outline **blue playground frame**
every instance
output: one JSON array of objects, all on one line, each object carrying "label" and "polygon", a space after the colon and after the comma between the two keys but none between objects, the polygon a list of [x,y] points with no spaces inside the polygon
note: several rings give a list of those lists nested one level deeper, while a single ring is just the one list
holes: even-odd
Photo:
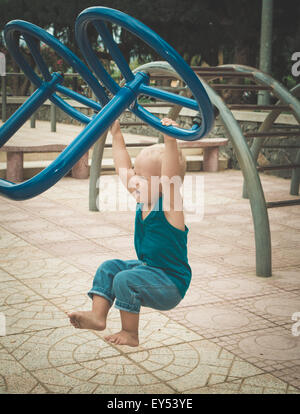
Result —
[{"label": "blue playground frame", "polygon": [[[9,51],[26,75],[38,88],[33,94],[8,120],[0,129],[0,147],[4,145],[13,135],[48,98],[69,115],[87,126],[51,164],[38,174],[25,182],[16,184],[0,178],[0,195],[16,200],[25,200],[36,196],[47,190],[68,173],[68,172],[121,114],[128,108],[141,119],[158,130],[178,139],[190,141],[197,140],[208,134],[212,127],[214,119],[213,108],[209,98],[199,79],[177,52],[156,33],[139,21],[120,11],[104,7],[93,7],[85,10],[77,17],[75,27],[76,39],[85,59],[96,76],[91,71],[76,55],[49,33],[37,26],[23,20],[13,20],[6,25],[4,30],[5,40]],[[149,86],[149,75],[143,71],[133,74],[106,26],[106,22],[117,23],[143,40],[160,54],[178,73],[192,91],[194,99],[188,98],[154,88]],[[196,124],[189,130],[171,126],[167,127],[163,126],[158,118],[137,103],[138,94],[151,96],[201,112],[203,122],[200,126]],[[58,73],[50,73],[36,46],[36,41],[42,41],[51,47],[77,71],[92,89],[98,102],[87,98],[63,86],[63,76]],[[87,34],[87,24],[93,24],[121,71],[126,83],[122,88],[113,80],[101,64],[92,49]],[[17,36],[20,32],[29,48],[43,77],[38,76],[26,62],[19,50]],[[88,106],[98,112],[90,118],[74,108],[56,94],[57,91]],[[108,99],[104,86],[113,94],[112,99]]]}]

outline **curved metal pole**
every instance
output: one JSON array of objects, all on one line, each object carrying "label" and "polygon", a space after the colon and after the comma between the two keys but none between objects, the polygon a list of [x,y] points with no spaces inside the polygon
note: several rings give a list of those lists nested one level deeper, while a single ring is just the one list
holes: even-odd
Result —
[{"label": "curved metal pole", "polygon": [[[183,140],[196,140],[208,134],[214,121],[214,115],[211,103],[204,88],[196,75],[181,56],[162,38],[148,27],[138,20],[120,11],[105,7],[91,7],[84,10],[76,19],[75,28],[76,39],[83,55],[90,66],[107,87],[113,94],[116,88],[116,84],[108,74],[103,72],[104,68],[100,65],[99,60],[89,43],[87,29],[89,23],[95,24],[95,22],[108,22],[119,25],[138,37],[151,47],[177,71],[179,75],[189,87],[193,93],[194,99],[190,100],[167,92],[158,90],[147,85],[141,85],[139,92],[146,95],[152,96],[157,93],[164,100],[184,106],[195,105],[196,109],[201,112],[202,120],[201,126],[196,125],[189,130],[176,127],[170,125],[168,128],[168,134],[175,138]],[[110,51],[121,72],[125,78],[130,75],[131,70],[128,65],[110,34],[106,30],[102,39],[104,43]],[[136,104],[131,109],[138,117],[150,125],[163,133],[167,132],[165,128],[158,119],[140,105]],[[101,33],[103,33],[103,28],[97,26]]]},{"label": "curved metal pole", "polygon": [[[300,168],[296,168],[292,170],[292,175],[290,187],[290,194],[293,195],[299,195],[300,176]],[[300,150],[298,150],[296,157],[295,163],[298,164],[300,164]]]},{"label": "curved metal pole", "polygon": [[64,176],[89,149],[107,129],[120,115],[124,110],[136,100],[137,96],[137,91],[141,83],[145,81],[145,74],[141,73],[136,75],[135,80],[125,85],[93,119],[86,127],[51,164],[35,176],[24,182],[17,184],[0,178],[0,194],[8,198],[16,200],[23,200],[31,198],[47,190]]},{"label": "curved metal pole", "polygon": [[[272,275],[271,244],[271,239],[268,215],[263,191],[258,173],[256,169],[255,163],[251,152],[240,127],[233,115],[222,99],[202,78],[201,81],[212,103],[218,108],[221,118],[231,140],[250,195],[250,202],[253,220],[255,236],[256,254],[256,272],[257,276],[262,276],[267,277]],[[169,64],[165,62],[153,62],[143,65],[135,70],[140,71],[145,70],[151,74],[172,76],[182,80],[179,75],[175,72]]]},{"label": "curved metal pole", "polygon": [[62,81],[62,77],[58,73],[54,73],[52,78],[50,82],[45,82],[23,103],[15,112],[0,128],[0,147],[2,147],[25,123],[34,113],[51,95],[55,89],[55,86],[57,83]]},{"label": "curved metal pole", "polygon": [[[298,169],[293,169],[292,174],[290,188],[290,194],[293,195],[299,195],[300,177],[300,168],[296,168]],[[290,93],[296,97],[300,96],[300,83],[290,90]],[[296,164],[300,164],[300,148],[297,153],[295,162]]]},{"label": "curved metal pole", "polygon": [[256,272],[257,276],[261,276],[268,277],[272,275],[271,237],[268,214],[263,189],[261,183],[252,154],[239,125],[233,116],[231,111],[225,104],[220,96],[209,86],[202,81],[212,102],[218,109],[224,125],[229,135],[247,186],[250,199],[250,203],[254,227],[256,252]]},{"label": "curved metal pole", "polygon": [[[290,106],[297,121],[300,125],[300,104],[296,97],[300,94],[300,85],[298,85],[289,91],[282,85],[266,74],[254,68],[240,65],[222,65],[227,67],[231,67],[240,72],[245,72],[253,75],[253,77],[260,83],[272,87],[274,93],[279,99],[276,105],[286,104]],[[268,132],[271,128],[278,117],[281,113],[283,109],[273,109],[268,115],[257,132]],[[300,169],[294,169],[292,173],[290,192],[291,195],[299,195]],[[256,165],[261,148],[264,143],[266,138],[254,138],[250,148]],[[246,183],[244,180],[243,191],[243,198],[248,198],[247,187]],[[300,150],[298,150],[296,157],[296,162],[298,163],[300,156]]]},{"label": "curved metal pole", "polygon": [[[265,132],[269,131],[275,121],[282,111],[282,110],[278,109],[274,109],[265,119],[264,121],[258,130],[258,132]],[[254,138],[251,146],[250,147],[255,164],[257,164],[257,160],[262,146],[264,143],[266,138]],[[248,198],[248,195],[246,183],[244,180],[243,189],[243,195],[242,193],[243,198]],[[277,105],[281,103],[281,101],[279,101],[275,104]]]},{"label": "curved metal pole", "polygon": [[300,124],[300,103],[297,98],[290,93],[290,91],[285,88],[281,83],[277,81],[269,75],[255,68],[249,66],[233,64],[225,64],[227,65],[222,65],[217,68],[221,68],[219,69],[226,68],[233,68],[236,72],[248,74],[252,75],[255,80],[260,84],[264,86],[269,86],[273,89],[273,94],[277,96],[279,99],[288,104],[293,111],[296,118]]}]

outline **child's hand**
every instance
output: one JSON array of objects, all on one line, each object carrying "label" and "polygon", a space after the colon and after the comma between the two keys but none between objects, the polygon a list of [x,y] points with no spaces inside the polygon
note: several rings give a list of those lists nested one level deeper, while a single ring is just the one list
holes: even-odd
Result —
[{"label": "child's hand", "polygon": [[117,134],[119,132],[121,132],[120,124],[119,120],[116,120],[110,127],[110,131],[112,135],[113,136]]},{"label": "child's hand", "polygon": [[[163,118],[161,121],[161,123],[165,126],[173,126],[178,127],[179,125],[173,120],[169,118]],[[173,138],[169,136],[165,133],[164,135],[164,139],[165,143],[168,142],[172,142],[172,141],[176,142],[176,139]]]},{"label": "child's hand", "polygon": [[161,123],[165,126],[170,126],[170,125],[178,127],[180,126],[173,120],[169,118],[163,118],[161,121]]}]

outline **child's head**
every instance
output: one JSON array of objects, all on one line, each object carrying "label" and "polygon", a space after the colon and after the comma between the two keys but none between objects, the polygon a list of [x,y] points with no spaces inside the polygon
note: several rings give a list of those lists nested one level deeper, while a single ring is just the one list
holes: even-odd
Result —
[{"label": "child's head", "polygon": [[[156,144],[143,148],[138,154],[135,159],[134,167],[135,175],[132,179],[131,185],[137,190],[134,194],[138,202],[152,204],[160,195],[162,191],[161,185],[159,182],[161,175],[162,160],[165,146],[162,142],[162,144]],[[180,175],[181,181],[183,182],[186,170],[186,160],[180,148],[178,147],[179,160],[180,164]],[[151,192],[151,183],[153,189]]]}]

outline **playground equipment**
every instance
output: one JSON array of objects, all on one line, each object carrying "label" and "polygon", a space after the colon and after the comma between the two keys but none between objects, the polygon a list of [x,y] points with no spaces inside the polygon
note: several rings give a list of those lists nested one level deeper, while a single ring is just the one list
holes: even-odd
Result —
[{"label": "playground equipment", "polygon": [[[238,65],[225,65],[215,68],[194,68],[195,74],[187,65],[174,49],[156,34],[140,22],[121,12],[109,8],[95,7],[84,10],[78,17],[76,23],[76,38],[85,58],[95,75],[69,50],[51,35],[35,25],[19,20],[8,23],[5,29],[5,39],[10,52],[26,74],[38,89],[10,119],[0,129],[0,147],[8,140],[47,98],[56,105],[73,117],[87,126],[50,166],[31,179],[20,184],[15,184],[6,180],[0,180],[0,194],[16,200],[30,198],[45,191],[65,175],[95,142],[90,173],[90,206],[96,202],[97,182],[101,173],[101,163],[108,127],[127,108],[144,122],[162,132],[166,132],[159,119],[138,104],[137,99],[140,94],[150,96],[174,104],[168,115],[175,119],[183,106],[201,112],[202,122],[200,126],[194,124],[190,130],[172,127],[168,127],[167,134],[184,141],[193,141],[204,137],[210,130],[213,120],[213,112],[211,101],[218,109],[222,120],[233,146],[244,177],[244,197],[249,197],[254,224],[256,251],[256,272],[258,276],[272,276],[271,239],[267,208],[279,206],[300,204],[300,200],[287,200],[267,203],[258,173],[268,169],[289,168],[293,169],[290,194],[299,195],[300,167],[300,151],[298,151],[295,163],[291,165],[265,167],[256,165],[259,153],[265,138],[269,136],[300,135],[299,131],[292,130],[282,133],[270,131],[275,121],[282,111],[290,110],[300,123],[300,104],[296,98],[299,94],[300,88],[289,91],[268,75],[254,68]],[[139,67],[135,71],[131,71],[106,26],[106,21],[120,25],[139,37],[158,52],[168,62],[153,62]],[[38,40],[48,44],[78,72],[92,89],[97,99],[96,102],[66,88],[62,85],[63,79],[61,75],[56,73],[50,74],[39,52],[37,45]],[[279,99],[277,105],[227,105],[216,91],[223,88],[230,89],[269,90]],[[124,80],[120,86],[112,79],[99,62],[89,42],[86,29],[90,23],[94,26],[122,73]],[[243,133],[232,112],[235,109],[267,109],[271,110],[258,131]],[[186,84],[185,90],[179,95],[152,87],[148,85],[150,75],[160,75],[178,78]],[[22,34],[44,78],[43,80],[32,70],[20,54],[16,38],[17,32]],[[79,112],[58,96],[56,91],[93,109],[96,113],[92,118]],[[202,79],[217,79],[248,78],[257,84],[218,84],[210,85]],[[246,138],[255,138],[250,149],[247,143]],[[113,98],[109,99],[106,89],[112,94]],[[196,75],[201,76],[201,83]]]},{"label": "playground equipment", "polygon": [[[270,76],[254,68],[238,65],[224,65],[217,67],[194,67],[195,72],[201,77],[201,81],[213,105],[217,107],[222,121],[235,151],[244,179],[243,198],[249,198],[253,218],[256,252],[256,275],[267,277],[272,275],[271,238],[267,208],[300,204],[300,199],[266,202],[258,171],[282,169],[293,169],[290,194],[299,195],[300,169],[300,147],[296,145],[291,146],[285,145],[263,145],[265,138],[273,136],[283,138],[289,136],[300,136],[299,127],[286,127],[284,132],[271,130],[276,120],[282,111],[291,112],[300,124],[300,104],[297,98],[300,94],[300,85],[297,86],[290,91]],[[269,90],[279,99],[275,105],[226,104],[217,91],[222,89],[247,90]],[[259,153],[262,147],[273,148],[294,148],[298,150],[294,164],[263,166],[256,165]],[[245,110],[250,109],[271,110],[265,119],[258,131],[251,131],[244,134],[232,111],[233,109]],[[136,69],[136,71],[145,70],[153,76],[157,76],[181,80],[180,76],[165,62],[151,62]],[[219,78],[226,79],[239,79],[248,78],[252,83],[243,84],[227,83],[209,85],[204,79],[214,80]],[[175,119],[183,108],[179,105],[175,105],[170,111]],[[254,138],[251,147],[247,143],[246,138]],[[184,94],[188,94],[187,88]]]},{"label": "playground equipment", "polygon": [[[0,129],[0,146],[4,145],[11,137],[42,104],[48,99],[71,116],[88,125],[77,137],[51,164],[33,178],[18,184],[2,179],[0,181],[0,195],[16,200],[23,200],[31,198],[45,191],[61,179],[88,150],[120,115],[127,108],[150,125],[162,132],[167,132],[169,136],[183,140],[196,140],[202,138],[210,131],[214,119],[212,106],[207,94],[199,79],[177,52],[158,35],[142,23],[120,11],[103,7],[92,7],[83,11],[77,18],[75,26],[76,39],[85,58],[104,87],[100,83],[84,63],[72,52],[54,37],[36,25],[20,20],[11,21],[5,26],[4,35],[8,50],[27,76],[38,88],[28,100],[12,115]],[[139,71],[134,75],[106,26],[106,21],[123,27],[143,40],[167,61],[183,79],[193,95],[194,99],[149,87],[149,74]],[[189,130],[171,126],[167,127],[163,126],[158,118],[137,103],[137,98],[141,93],[202,112],[202,126],[196,124]],[[51,74],[39,51],[38,42],[42,42],[51,47],[79,73],[91,88],[99,102],[87,98],[63,86],[63,77],[58,73]],[[87,34],[87,27],[90,23],[94,26],[118,66],[126,82],[123,88],[113,80],[101,64],[92,49]],[[23,37],[42,75],[43,79],[32,69],[19,51],[18,38],[19,33]],[[68,104],[65,100],[58,96],[57,92],[86,105],[95,110],[96,114],[92,117],[88,117]],[[110,100],[105,88],[114,96]]]},{"label": "playground equipment", "polygon": [[[258,130],[244,133],[244,137],[248,139],[253,139],[250,149],[255,163],[257,163],[259,154],[262,148],[283,149],[289,148],[297,150],[297,152],[294,163],[280,164],[264,166],[263,165],[255,165],[258,172],[262,171],[279,170],[292,170],[292,174],[290,190],[290,195],[299,195],[300,171],[300,148],[297,144],[292,146],[284,144],[284,139],[290,136],[299,138],[300,134],[299,125],[284,126],[281,130],[274,130],[275,122],[281,113],[291,113],[297,122],[300,124],[300,104],[298,99],[300,88],[298,85],[289,91],[284,86],[269,75],[255,68],[243,65],[231,64],[216,67],[206,68],[194,67],[195,72],[201,77],[203,83],[203,78],[214,80],[221,78],[247,80],[247,83],[233,84],[221,83],[212,85],[210,96],[220,90],[225,89],[230,89],[246,91],[258,91],[262,90],[271,92],[278,100],[275,105],[237,104],[226,104],[227,108],[231,110],[266,110],[270,111]],[[266,203],[266,208],[294,205],[300,204],[300,199],[292,199],[290,200],[280,200]],[[269,145],[264,145],[266,138],[276,137],[283,140],[283,144]],[[237,124],[236,120],[233,117],[233,122],[225,124],[229,134],[232,135]],[[246,185],[245,181],[243,191],[243,197],[248,198]]]},{"label": "playground equipment", "polygon": [[[212,103],[218,108],[222,120],[228,131],[236,153],[249,193],[251,207],[255,233],[256,253],[256,272],[258,276],[271,276],[272,272],[271,247],[271,240],[268,216],[264,194],[256,167],[251,152],[240,127],[230,110],[219,95],[205,81],[201,80],[204,87]],[[134,72],[146,71],[152,75],[164,76],[181,80],[180,76],[167,62],[159,61],[149,63],[138,67]],[[179,104],[172,108],[174,119],[178,116],[182,108]],[[94,170],[91,167],[91,182],[95,182],[95,177],[92,176]],[[189,95],[187,87],[184,94]],[[94,187],[92,191],[97,191]]]}]

